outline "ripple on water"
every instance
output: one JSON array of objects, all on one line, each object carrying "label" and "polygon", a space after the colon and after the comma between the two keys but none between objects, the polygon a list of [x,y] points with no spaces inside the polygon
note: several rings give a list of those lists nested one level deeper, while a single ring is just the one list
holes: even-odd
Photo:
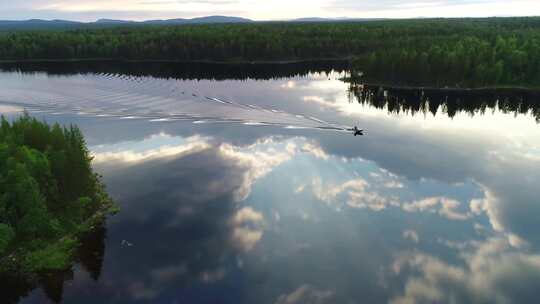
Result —
[{"label": "ripple on water", "polygon": [[20,74],[21,81],[8,82],[0,92],[0,100],[4,100],[16,106],[2,106],[0,112],[19,111],[25,108],[31,111],[47,112],[53,115],[72,114],[101,117],[117,117],[124,120],[137,119],[146,119],[152,122],[184,120],[192,120],[196,123],[204,123],[227,122],[248,125],[264,125],[281,126],[286,128],[346,130],[346,127],[329,123],[313,117],[290,113],[277,109],[269,109],[251,104],[244,104],[189,91],[181,87],[181,82],[177,80],[109,74],[96,74],[43,78],[28,74]]}]

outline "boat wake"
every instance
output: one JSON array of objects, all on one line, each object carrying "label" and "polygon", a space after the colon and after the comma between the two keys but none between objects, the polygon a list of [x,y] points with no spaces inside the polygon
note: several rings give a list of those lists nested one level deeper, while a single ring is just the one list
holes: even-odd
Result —
[{"label": "boat wake", "polygon": [[154,122],[191,121],[196,124],[213,123],[235,123],[253,126],[275,126],[293,129],[310,129],[346,131],[348,127],[330,123],[314,117],[290,113],[276,109],[247,104],[210,96],[203,95],[183,89],[181,81],[111,74],[89,74],[66,77],[47,77],[39,75],[17,74],[21,79],[15,79],[11,76],[6,81],[2,80],[3,86],[0,91],[0,100],[25,108],[28,112],[43,112],[54,115],[67,114],[90,115],[98,117],[115,117],[121,119],[143,119]]}]

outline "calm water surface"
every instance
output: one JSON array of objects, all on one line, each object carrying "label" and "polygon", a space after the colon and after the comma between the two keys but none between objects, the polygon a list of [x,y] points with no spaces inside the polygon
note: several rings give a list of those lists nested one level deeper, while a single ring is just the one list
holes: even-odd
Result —
[{"label": "calm water surface", "polygon": [[[109,191],[122,211],[109,219],[106,226],[84,240],[77,262],[70,271],[46,275],[36,287],[3,277],[2,293],[10,301],[26,303],[61,301],[68,303],[492,303],[536,303],[540,286],[540,139],[537,100],[518,100],[520,107],[510,107],[503,101],[477,99],[473,106],[431,100],[420,102],[413,96],[393,96],[391,92],[370,92],[381,98],[367,98],[365,94],[349,91],[349,85],[341,80],[344,72],[292,71],[272,77],[231,73],[229,80],[221,70],[219,80],[176,71],[172,78],[106,72],[75,74],[5,71],[0,73],[0,112],[13,117],[24,108],[50,122],[75,123],[82,128],[93,156],[95,169],[103,175]],[[366,130],[365,137],[355,137],[341,129],[355,125]]]}]

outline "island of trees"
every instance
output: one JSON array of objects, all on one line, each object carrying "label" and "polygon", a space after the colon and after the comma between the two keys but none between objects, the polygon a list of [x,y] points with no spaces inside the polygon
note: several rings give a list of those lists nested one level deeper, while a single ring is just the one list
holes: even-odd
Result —
[{"label": "island of trees", "polygon": [[30,278],[41,271],[62,270],[68,268],[78,247],[81,237],[95,228],[100,227],[108,214],[115,211],[115,206],[105,191],[99,176],[94,173],[90,165],[91,161],[83,136],[77,126],[63,127],[57,124],[51,126],[25,115],[11,122],[2,117],[0,128],[0,274]]},{"label": "island of trees", "polygon": [[0,34],[0,60],[84,60],[95,59],[169,61],[273,62],[331,59],[353,59],[355,75],[363,74],[363,79],[392,83],[457,87],[512,86],[538,87],[540,83],[540,17],[521,17],[515,18],[391,20],[358,22],[310,23],[264,23],[203,25],[118,27],[101,29],[84,29],[61,31],[29,31],[5,32]]}]

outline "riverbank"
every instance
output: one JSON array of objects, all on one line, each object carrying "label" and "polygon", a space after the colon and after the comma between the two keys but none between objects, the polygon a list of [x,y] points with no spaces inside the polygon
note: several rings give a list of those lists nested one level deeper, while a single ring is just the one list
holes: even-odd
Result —
[{"label": "riverbank", "polygon": [[432,85],[410,85],[398,84],[382,81],[375,81],[367,79],[347,77],[340,79],[354,87],[379,88],[384,90],[407,91],[416,91],[431,92],[457,94],[459,93],[468,94],[475,94],[480,95],[490,93],[522,94],[532,94],[540,97],[540,86],[533,86],[529,87],[525,86],[501,85],[472,87],[444,86],[440,87]]},{"label": "riverbank", "polygon": [[536,88],[502,86],[471,88],[432,87],[426,86],[404,86],[387,84],[373,83],[365,83],[357,85],[372,88],[380,88],[384,90],[405,91],[422,91],[426,93],[440,93],[478,95],[497,93],[506,94],[531,94],[540,97],[540,87]]},{"label": "riverbank", "polygon": [[331,58],[319,58],[297,59],[267,60],[251,60],[235,59],[219,61],[221,60],[187,60],[165,59],[129,59],[107,58],[76,58],[54,59],[0,59],[0,64],[35,63],[35,64],[44,63],[90,63],[94,62],[99,63],[107,62],[118,63],[168,63],[191,64],[204,64],[227,65],[269,65],[273,64],[280,65],[307,63],[334,62],[339,63],[350,63],[353,58],[354,57],[350,56],[349,57]]}]

